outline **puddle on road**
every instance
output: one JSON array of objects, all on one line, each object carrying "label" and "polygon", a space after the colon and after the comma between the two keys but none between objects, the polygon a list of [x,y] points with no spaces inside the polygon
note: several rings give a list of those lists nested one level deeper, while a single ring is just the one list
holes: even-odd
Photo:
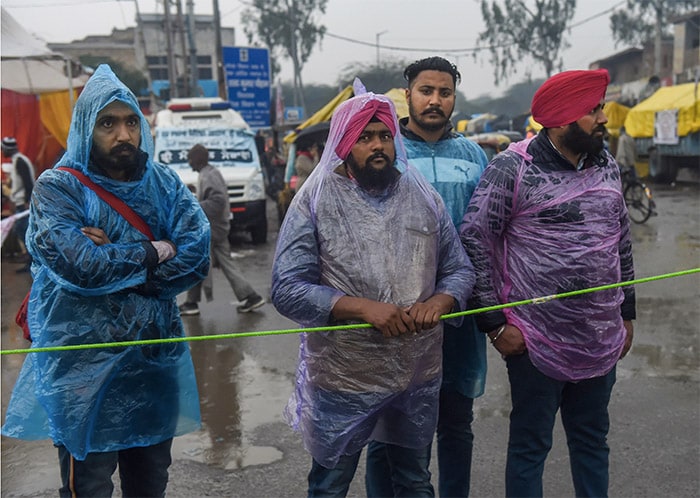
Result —
[{"label": "puddle on road", "polygon": [[221,345],[191,343],[191,348],[198,383],[202,420],[202,430],[175,439],[173,447],[173,457],[191,460],[229,470],[272,463],[284,457],[278,448],[267,446],[255,446],[254,441],[255,431],[263,425],[282,421],[282,412],[292,388],[292,384],[288,377],[271,369],[263,368],[250,356],[240,352],[233,344]]}]

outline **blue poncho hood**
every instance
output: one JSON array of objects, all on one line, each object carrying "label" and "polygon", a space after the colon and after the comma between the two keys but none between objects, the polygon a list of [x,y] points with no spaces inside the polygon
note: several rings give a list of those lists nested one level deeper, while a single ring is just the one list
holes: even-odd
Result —
[{"label": "blue poncho hood", "polygon": [[112,102],[119,101],[129,105],[140,118],[141,130],[141,140],[140,149],[146,153],[149,158],[153,157],[154,146],[148,122],[139,107],[136,97],[117,77],[108,65],[99,66],[86,85],[76,102],[68,136],[66,152],[59,163],[85,172],[89,161],[93,138],[93,129],[99,112]]}]

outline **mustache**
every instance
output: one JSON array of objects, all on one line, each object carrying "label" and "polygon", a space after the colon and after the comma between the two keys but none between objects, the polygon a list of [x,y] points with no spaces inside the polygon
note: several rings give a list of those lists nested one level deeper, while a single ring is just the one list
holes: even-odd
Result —
[{"label": "mustache", "polygon": [[422,115],[426,115],[431,113],[435,113],[443,117],[446,117],[444,112],[440,109],[436,107],[433,107],[426,110],[421,113]]},{"label": "mustache", "polygon": [[137,153],[137,148],[131,144],[127,143],[117,145],[110,150],[110,155],[118,155],[124,152],[128,152],[133,155]]},{"label": "mustache", "polygon": [[382,152],[376,152],[367,158],[366,163],[368,164],[376,159],[384,159],[387,164],[391,164],[391,160],[388,155]]}]

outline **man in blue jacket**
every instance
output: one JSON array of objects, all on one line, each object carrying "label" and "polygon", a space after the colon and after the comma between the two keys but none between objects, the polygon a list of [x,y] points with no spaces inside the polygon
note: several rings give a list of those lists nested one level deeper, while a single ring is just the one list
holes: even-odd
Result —
[{"label": "man in blue jacket", "polygon": [[[455,65],[440,57],[431,57],[414,62],[405,69],[404,76],[408,84],[406,95],[410,115],[400,121],[401,132],[409,163],[416,167],[440,194],[455,226],[458,230],[471,196],[488,161],[484,152],[477,144],[454,132],[449,119],[455,107],[455,87],[461,76]],[[464,497],[469,495],[473,434],[471,428],[473,417],[473,400],[484,393],[486,370],[486,351],[484,334],[478,331],[473,318],[466,316],[461,326],[455,327],[448,323],[444,323],[443,360],[443,379],[440,392],[439,416],[437,430],[439,482],[439,496]],[[366,483],[369,496],[394,496],[391,484],[387,479],[385,449],[381,443],[370,443],[368,449]]]},{"label": "man in blue jacket", "polygon": [[[152,161],[153,147],[149,126],[132,92],[103,64],[94,73],[76,102],[64,156],[37,180],[31,200],[27,246],[33,258],[33,281],[27,317],[34,347],[59,346],[180,337],[184,334],[175,296],[201,281],[208,272],[210,227],[197,201],[172,170]],[[166,493],[172,438],[200,427],[199,403],[190,350],[183,342],[148,346],[91,349],[27,355],[8,408],[3,435],[24,439],[51,439],[58,450],[62,483],[60,497],[112,496],[112,475],[118,465],[123,496],[161,497]],[[70,172],[57,167],[68,167],[123,200],[149,227],[138,229],[129,221]]]}]

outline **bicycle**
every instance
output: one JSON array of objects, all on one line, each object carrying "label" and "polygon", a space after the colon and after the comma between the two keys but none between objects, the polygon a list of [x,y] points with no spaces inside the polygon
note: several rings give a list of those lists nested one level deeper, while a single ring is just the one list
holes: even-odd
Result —
[{"label": "bicycle", "polygon": [[630,219],[634,222],[640,224],[645,222],[652,216],[657,215],[655,202],[652,197],[651,189],[643,182],[638,177],[634,167],[621,167],[621,175],[623,196],[628,209]]}]

